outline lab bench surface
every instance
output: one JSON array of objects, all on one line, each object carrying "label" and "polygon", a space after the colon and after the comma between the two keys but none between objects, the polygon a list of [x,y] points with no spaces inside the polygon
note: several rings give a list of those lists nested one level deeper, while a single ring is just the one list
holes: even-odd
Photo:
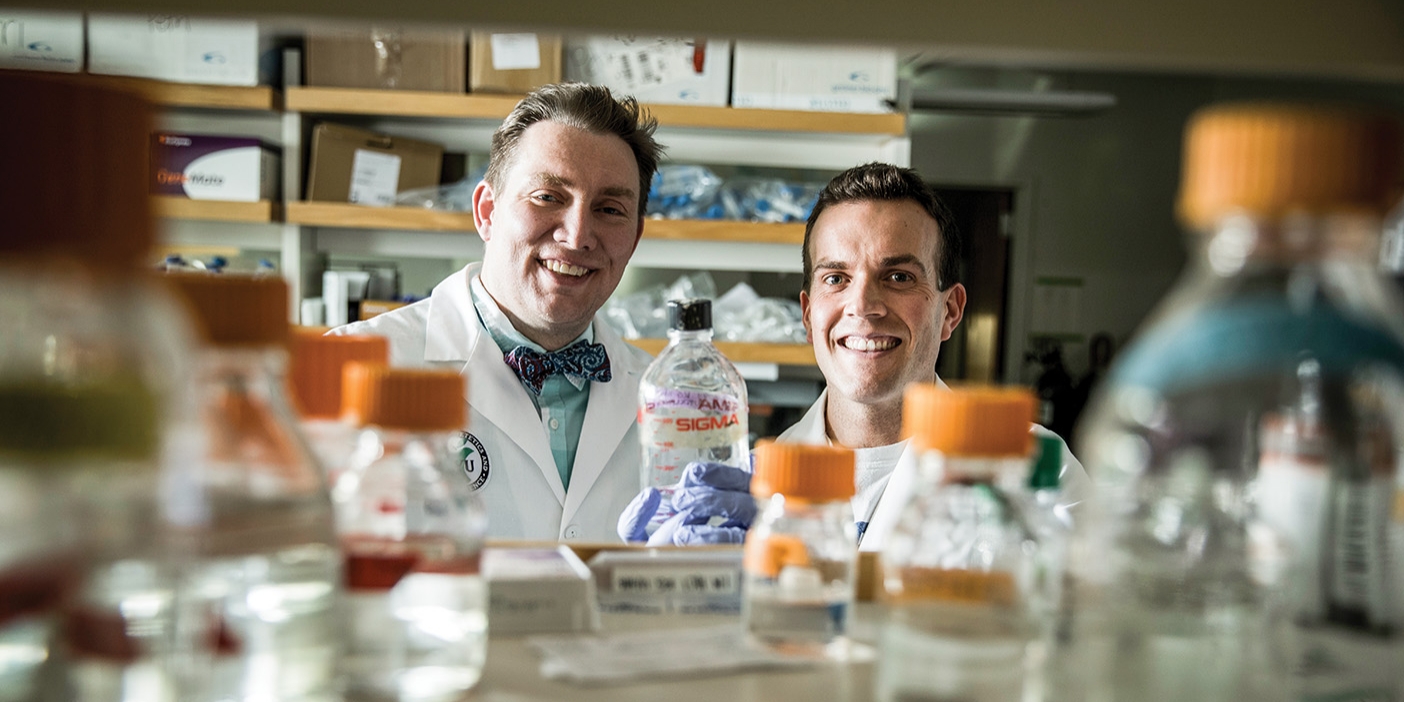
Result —
[{"label": "lab bench surface", "polygon": [[[585,702],[772,702],[792,700],[823,700],[837,702],[864,702],[874,698],[875,662],[823,663],[797,670],[768,670],[715,674],[604,686],[585,686],[543,679],[539,673],[541,657],[524,636],[490,637],[487,662],[482,681],[464,700],[490,702],[528,702],[566,700]],[[662,617],[636,614],[602,614],[600,632],[607,633],[713,626],[731,623],[741,626],[739,617],[718,615]],[[850,622],[850,637],[855,641],[875,647],[881,609],[876,605],[859,603]]]}]

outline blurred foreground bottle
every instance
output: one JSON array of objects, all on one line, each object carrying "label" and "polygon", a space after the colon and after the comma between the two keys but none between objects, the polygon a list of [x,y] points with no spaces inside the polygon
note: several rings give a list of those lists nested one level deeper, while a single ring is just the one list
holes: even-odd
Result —
[{"label": "blurred foreground bottle", "polygon": [[0,272],[0,700],[86,700],[165,701],[177,697],[169,659],[174,647],[174,574],[183,560],[172,539],[161,467],[172,459],[173,426],[189,411],[188,355],[190,342],[183,309],[142,273],[155,238],[147,198],[144,148],[151,126],[150,106],[133,95],[96,87],[84,80],[0,71]]},{"label": "blurred foreground bottle", "polygon": [[1381,219],[1398,177],[1400,137],[1393,121],[1350,111],[1287,106],[1241,105],[1210,108],[1195,116],[1188,127],[1179,213],[1189,227],[1200,232],[1191,269],[1114,367],[1086,422],[1081,453],[1098,488],[1080,519],[1072,544],[1054,671],[1060,699],[1102,701],[1404,700],[1404,632],[1399,627],[1404,584],[1398,569],[1404,549],[1404,512],[1397,498],[1404,461],[1404,309],[1377,269]]},{"label": "blurred foreground bottle", "polygon": [[1041,699],[1041,674],[1051,616],[1052,570],[1027,509],[1032,436],[1029,428],[1038,408],[1036,396],[1024,389],[976,387],[949,389],[926,383],[910,385],[903,399],[904,434],[910,436],[920,478],[884,548],[882,594],[890,609],[879,658],[878,698],[885,701],[918,700],[997,702]]},{"label": "blurred foreground bottle", "polygon": [[760,503],[760,512],[746,540],[744,561],[745,581],[742,620],[746,631],[759,643],[782,651],[844,659],[851,653],[846,637],[854,599],[856,578],[857,532],[850,500],[855,493],[853,452],[847,448],[801,444],[763,443],[756,448],[755,475],[750,489]]},{"label": "blurred foreground bottle", "polygon": [[388,363],[388,339],[382,336],[368,335],[327,336],[318,328],[298,327],[293,330],[291,356],[290,391],[301,422],[301,427],[314,453],[325,471],[328,484],[333,485],[346,466],[356,442],[359,428],[342,418],[343,367],[350,362]]},{"label": "blurred foreground bottle", "polygon": [[487,587],[478,566],[487,531],[486,509],[462,475],[462,430],[466,419],[465,380],[454,371],[396,369],[358,362],[345,366],[345,414],[362,427],[356,451],[333,490],[340,536],[346,559],[348,649],[343,666],[349,694],[359,698],[422,702],[456,700],[478,683],[487,655]]},{"label": "blurred foreground bottle", "polygon": [[269,702],[330,699],[338,653],[336,611],[340,579],[340,556],[336,544],[332,509],[322,470],[301,437],[287,396],[288,288],[280,278],[178,273],[168,277],[190,305],[204,332],[205,344],[197,357],[198,412],[208,438],[207,452],[189,466],[181,486],[204,511],[205,528],[193,534],[204,563],[195,577],[198,599],[209,604],[210,638],[218,644],[206,699]]}]

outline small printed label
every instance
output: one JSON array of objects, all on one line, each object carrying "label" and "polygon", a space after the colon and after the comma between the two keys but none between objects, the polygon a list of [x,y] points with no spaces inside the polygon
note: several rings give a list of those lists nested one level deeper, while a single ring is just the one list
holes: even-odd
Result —
[{"label": "small printed label", "polygon": [[885,592],[887,601],[896,603],[925,602],[948,602],[1007,606],[1016,603],[1017,589],[1011,573],[997,571],[987,572],[964,569],[949,569],[910,567],[900,569],[900,590],[895,591],[890,586]]},{"label": "small printed label", "polygon": [[490,38],[493,69],[498,71],[513,70],[532,70],[540,68],[541,64],[539,43],[537,35],[532,33],[518,33],[514,34],[492,34]]},{"label": "small printed label", "polygon": [[400,156],[363,149],[358,149],[353,153],[352,176],[348,202],[380,207],[388,207],[394,204],[397,192],[401,161]]},{"label": "small printed label", "polygon": [[613,570],[612,583],[614,593],[648,594],[726,595],[739,593],[738,571],[731,568],[692,568],[672,570],[660,570],[653,568],[620,568]]}]

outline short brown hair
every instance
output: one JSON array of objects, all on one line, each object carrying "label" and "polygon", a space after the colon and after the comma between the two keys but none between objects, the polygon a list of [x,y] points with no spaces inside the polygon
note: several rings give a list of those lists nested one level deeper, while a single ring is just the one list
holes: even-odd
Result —
[{"label": "short brown hair", "polygon": [[848,169],[831,180],[821,192],[806,224],[803,246],[803,289],[808,291],[812,281],[813,263],[810,246],[811,235],[816,221],[826,208],[840,203],[863,201],[894,201],[911,200],[923,208],[936,222],[939,238],[936,249],[937,286],[941,291],[960,281],[960,242],[951,212],[915,170],[882,163],[873,162]]},{"label": "short brown hair", "polygon": [[561,83],[540,87],[521,100],[493,134],[488,168],[484,178],[496,191],[503,187],[505,174],[515,156],[516,149],[525,130],[536,123],[550,121],[598,134],[612,134],[622,139],[633,152],[639,170],[639,216],[644,214],[652,178],[664,149],[652,138],[658,122],[631,97],[615,98],[608,88],[577,83]]}]

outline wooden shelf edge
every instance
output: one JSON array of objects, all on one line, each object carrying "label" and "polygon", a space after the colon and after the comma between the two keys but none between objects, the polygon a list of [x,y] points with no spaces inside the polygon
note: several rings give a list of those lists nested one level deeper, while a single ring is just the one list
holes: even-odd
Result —
[{"label": "wooden shelf edge", "polygon": [[[316,87],[288,88],[284,96],[285,109],[302,112],[332,114],[484,119],[501,119],[507,116],[522,96],[508,95]],[[765,131],[801,132],[905,136],[907,128],[906,115],[899,113],[844,113],[663,104],[643,104],[662,126]]]},{"label": "wooden shelf edge", "polygon": [[365,229],[381,229],[415,231],[433,231],[474,232],[472,213],[442,211],[404,207],[371,207],[345,203],[300,201],[287,203],[287,222],[300,225]]},{"label": "wooden shelf edge", "polygon": [[244,202],[205,200],[196,200],[174,196],[151,196],[153,215],[163,218],[248,223],[269,223],[277,221],[280,208],[277,203],[265,200],[254,202]]},{"label": "wooden shelf edge", "polygon": [[[789,344],[716,341],[715,346],[733,362],[772,363],[783,365],[793,365],[812,366],[816,364],[812,347],[807,344]],[[667,339],[627,339],[628,343],[656,356],[667,344]]]},{"label": "wooden shelf edge", "polygon": [[801,223],[767,223],[726,220],[691,220],[647,219],[644,226],[644,238],[671,240],[732,242],[737,243],[760,243],[801,245],[803,241],[805,225]]},{"label": "wooden shelf edge", "polygon": [[286,110],[327,114],[371,115],[456,118],[501,119],[506,117],[522,97],[507,95],[478,95],[437,92],[315,87],[288,88],[285,95]]},{"label": "wooden shelf edge", "polygon": [[281,109],[280,94],[269,86],[232,86],[174,83],[147,79],[103,76],[98,79],[103,83],[136,92],[157,105],[175,107],[261,111],[273,111]]},{"label": "wooden shelf edge", "polygon": [[899,113],[846,113],[769,109],[657,104],[644,104],[646,108],[658,119],[661,126],[792,132],[802,132],[904,136],[907,130],[906,115]]}]

